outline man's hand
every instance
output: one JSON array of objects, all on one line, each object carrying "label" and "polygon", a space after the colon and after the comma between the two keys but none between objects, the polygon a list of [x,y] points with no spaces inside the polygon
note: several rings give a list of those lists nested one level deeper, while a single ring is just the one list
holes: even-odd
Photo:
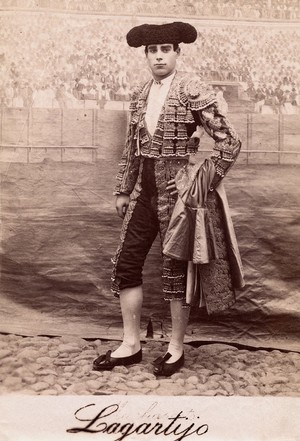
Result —
[{"label": "man's hand", "polygon": [[191,138],[198,138],[200,142],[200,138],[204,135],[205,131],[203,127],[198,125],[196,127],[196,132],[195,130],[191,136]]},{"label": "man's hand", "polygon": [[129,195],[123,194],[119,194],[121,195],[117,195],[116,202],[116,208],[118,216],[124,219],[126,212],[128,208],[129,202]]},{"label": "man's hand", "polygon": [[175,179],[172,179],[168,181],[167,185],[166,190],[170,192],[171,195],[174,195],[178,193],[175,182]]}]

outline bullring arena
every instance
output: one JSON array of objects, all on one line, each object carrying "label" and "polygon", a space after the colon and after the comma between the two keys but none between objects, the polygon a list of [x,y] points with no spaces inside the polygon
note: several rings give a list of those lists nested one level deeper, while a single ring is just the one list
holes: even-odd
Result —
[{"label": "bullring arena", "polygon": [[[300,327],[299,258],[300,72],[300,13],[298,0],[165,1],[53,0],[1,0],[0,5],[0,38],[3,44],[0,50],[0,97],[1,103],[0,144],[2,240],[0,322],[1,393],[19,392],[39,395],[136,393],[151,395],[300,396]],[[192,23],[199,33],[195,45],[183,45],[178,67],[181,72],[193,72],[211,84],[227,109],[228,117],[242,138],[243,147],[236,165],[226,178],[226,187],[245,272],[246,288],[237,294],[237,302],[230,311],[213,318],[194,310],[187,337],[187,369],[167,384],[148,376],[150,357],[168,338],[170,329],[169,312],[160,295],[160,256],[155,243],[145,267],[145,292],[152,292],[145,300],[141,337],[145,345],[146,358],[140,370],[133,366],[104,379],[89,370],[90,363],[100,349],[121,338],[122,324],[118,301],[110,293],[110,261],[118,242],[120,222],[116,216],[112,191],[126,132],[130,96],[135,86],[149,76],[142,50],[129,48],[124,37],[131,27],[143,23],[159,23],[178,20]],[[206,136],[200,144],[203,160],[212,149],[212,141]],[[75,373],[70,363],[79,366]]]}]

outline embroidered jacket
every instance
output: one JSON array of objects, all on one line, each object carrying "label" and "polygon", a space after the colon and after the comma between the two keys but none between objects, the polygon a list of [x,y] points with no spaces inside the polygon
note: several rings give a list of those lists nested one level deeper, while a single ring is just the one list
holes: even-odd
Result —
[{"label": "embroidered jacket", "polygon": [[151,138],[145,124],[145,117],[148,94],[153,80],[148,81],[134,92],[130,106],[131,116],[125,146],[119,167],[117,178],[117,183],[114,194],[130,194],[134,187],[138,176],[140,156],[156,158],[163,157],[184,157],[196,152],[198,147],[197,143],[191,142],[190,138],[197,126],[202,126],[205,130],[215,141],[214,150],[211,157],[215,167],[215,176],[212,183],[212,188],[215,188],[235,161],[240,150],[241,143],[235,131],[222,112],[218,104],[216,96],[212,88],[196,77],[185,74],[176,73],[172,82],[155,131]]}]

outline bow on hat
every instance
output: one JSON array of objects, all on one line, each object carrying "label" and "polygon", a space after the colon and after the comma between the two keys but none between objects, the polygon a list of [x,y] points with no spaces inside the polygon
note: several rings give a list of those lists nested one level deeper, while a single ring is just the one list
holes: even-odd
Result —
[{"label": "bow on hat", "polygon": [[195,41],[197,37],[197,32],[194,26],[183,22],[174,22],[160,25],[150,24],[145,24],[134,27],[128,33],[126,37],[128,45],[134,47],[147,46],[151,44],[161,44],[170,43],[174,44],[185,43],[191,43]]}]

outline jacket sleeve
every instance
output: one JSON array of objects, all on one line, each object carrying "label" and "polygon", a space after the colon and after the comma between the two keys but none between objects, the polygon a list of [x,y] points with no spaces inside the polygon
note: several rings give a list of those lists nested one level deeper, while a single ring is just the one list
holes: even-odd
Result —
[{"label": "jacket sleeve", "polygon": [[224,177],[235,162],[241,149],[241,142],[235,130],[226,117],[221,111],[217,102],[216,102],[209,105],[202,110],[197,111],[196,119],[198,119],[205,130],[215,141],[213,151],[211,158],[215,167],[215,174],[210,188],[214,189]]},{"label": "jacket sleeve", "polygon": [[119,165],[119,169],[116,178],[117,182],[113,193],[114,195],[125,194],[130,195],[133,190],[138,176],[140,160],[140,156],[136,156],[136,143],[135,134],[137,122],[135,113],[136,113],[137,98],[138,96],[139,90],[136,90],[133,95],[130,106],[131,115],[129,125],[127,132],[126,142]]},{"label": "jacket sleeve", "polygon": [[129,125],[125,147],[119,164],[119,168],[118,173],[116,177],[117,182],[113,193],[114,195],[125,194],[130,195],[135,185],[139,171],[140,157],[135,155],[134,127],[131,123]]},{"label": "jacket sleeve", "polygon": [[211,158],[215,167],[215,175],[210,188],[214,189],[224,177],[235,162],[241,149],[241,142],[236,132],[228,120],[222,109],[221,103],[219,104],[216,96],[212,88],[199,80],[195,79],[190,82],[185,90],[188,102],[196,124],[202,126],[208,135],[213,138],[215,142]]}]

